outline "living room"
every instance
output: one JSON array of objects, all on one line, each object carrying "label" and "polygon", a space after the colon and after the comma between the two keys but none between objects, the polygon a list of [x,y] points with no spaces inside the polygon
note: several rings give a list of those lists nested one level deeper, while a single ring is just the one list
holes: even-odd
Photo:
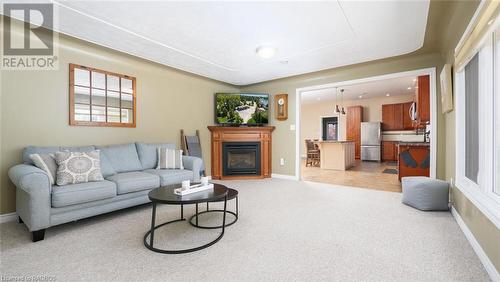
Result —
[{"label": "living room", "polygon": [[[2,24],[0,202],[0,275],[3,280],[122,281],[195,280],[291,280],[500,281],[500,216],[498,168],[498,114],[486,106],[473,119],[465,105],[467,101],[458,83],[448,90],[441,83],[463,81],[471,57],[483,49],[478,65],[487,64],[488,47],[481,49],[489,33],[498,47],[499,5],[496,1],[242,2],[160,2],[118,1],[71,2],[51,1],[45,7],[24,1],[2,2]],[[301,167],[300,92],[311,87],[433,68],[435,93],[435,173],[416,182],[409,181],[400,193],[299,180]],[[256,143],[252,171],[231,170],[231,148],[224,143]],[[64,177],[65,161],[74,157],[97,160],[99,174],[84,173],[84,181],[75,176]],[[15,53],[24,47],[41,48],[49,37],[52,53]],[[492,94],[498,88],[481,91],[491,94],[491,101],[481,98],[480,105],[500,105]],[[230,99],[239,99],[231,114],[218,109],[230,104]],[[465,138],[462,128],[476,131],[479,140]],[[94,187],[95,192],[77,194],[84,187]],[[474,155],[467,145],[480,143]],[[443,105],[451,94],[451,111]],[[193,184],[203,192],[185,191]],[[25,58],[35,58],[38,65],[30,65]]]}]

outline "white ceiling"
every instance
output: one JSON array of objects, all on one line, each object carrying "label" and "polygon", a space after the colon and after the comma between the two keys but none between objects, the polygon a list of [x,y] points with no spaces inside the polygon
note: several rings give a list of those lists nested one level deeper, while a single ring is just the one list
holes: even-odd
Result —
[{"label": "white ceiling", "polygon": [[[405,77],[382,80],[339,87],[337,90],[344,89],[344,101],[366,99],[380,97],[386,97],[387,94],[394,96],[411,94],[415,94],[416,76],[410,76],[409,77]],[[335,100],[336,88],[330,88],[329,89],[315,90],[302,93],[301,98],[302,103],[308,104]],[[337,99],[342,99],[339,94]]]},{"label": "white ceiling", "polygon": [[[365,1],[277,2],[253,1],[249,2],[133,1],[53,1],[59,7],[59,26],[55,29],[63,33],[169,66],[214,79],[237,85],[245,85],[300,74],[404,54],[419,49],[423,44],[430,0],[414,1]],[[277,48],[276,56],[270,60],[256,56],[255,49],[263,44]]]}]

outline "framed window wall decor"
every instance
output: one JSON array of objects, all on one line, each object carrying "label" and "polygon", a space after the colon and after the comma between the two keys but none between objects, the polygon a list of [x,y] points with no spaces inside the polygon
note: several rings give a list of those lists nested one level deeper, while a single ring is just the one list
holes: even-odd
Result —
[{"label": "framed window wall decor", "polygon": [[69,69],[70,84],[69,88],[70,98],[69,100],[70,104],[69,119],[70,125],[77,126],[94,126],[117,127],[136,127],[136,78],[129,76],[83,66],[74,64],[70,64]]}]

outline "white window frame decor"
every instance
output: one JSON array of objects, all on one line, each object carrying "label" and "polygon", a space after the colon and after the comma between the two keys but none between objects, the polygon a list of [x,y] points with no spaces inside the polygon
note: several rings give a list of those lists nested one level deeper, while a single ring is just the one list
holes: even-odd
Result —
[{"label": "white window frame decor", "polygon": [[[456,164],[455,170],[456,186],[477,208],[500,229],[500,193],[495,193],[495,189],[498,185],[500,178],[495,172],[500,164],[495,156],[499,140],[495,140],[500,126],[497,115],[500,115],[500,110],[494,106],[499,104],[496,99],[500,99],[500,49],[496,45],[497,39],[494,31],[500,28],[500,18],[496,17],[481,26],[482,33],[473,39],[469,39],[478,33],[473,34],[473,30],[478,30],[479,14],[485,11],[485,4],[480,6],[455,50],[456,59],[454,72],[455,76],[455,102],[456,116],[455,120],[456,144],[456,150],[455,154]],[[466,119],[465,67],[475,55],[478,55],[479,66],[478,93],[478,104],[479,112],[478,116],[479,160],[479,169],[476,183],[465,176],[466,157],[465,152],[466,134],[465,129]],[[465,52],[463,48],[468,48]]]}]

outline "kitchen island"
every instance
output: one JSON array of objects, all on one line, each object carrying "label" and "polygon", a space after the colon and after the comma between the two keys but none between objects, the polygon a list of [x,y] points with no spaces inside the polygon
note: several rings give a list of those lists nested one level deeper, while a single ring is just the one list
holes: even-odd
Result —
[{"label": "kitchen island", "polygon": [[355,165],[355,141],[337,141],[329,140],[327,141],[317,141],[316,144],[318,144],[320,151],[320,165],[321,169],[346,170]]},{"label": "kitchen island", "polygon": [[430,144],[425,142],[400,142],[397,144],[399,157],[398,160],[398,177],[401,182],[401,177],[412,176],[425,176],[429,177],[430,173]]}]

